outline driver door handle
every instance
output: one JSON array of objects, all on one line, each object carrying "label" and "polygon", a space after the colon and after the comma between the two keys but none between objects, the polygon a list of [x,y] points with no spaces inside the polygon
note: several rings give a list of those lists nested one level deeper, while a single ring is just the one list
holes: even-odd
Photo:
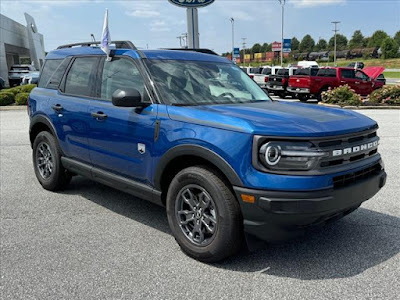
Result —
[{"label": "driver door handle", "polygon": [[107,119],[107,115],[102,112],[93,112],[92,111],[91,116],[94,118],[98,120],[103,120]]},{"label": "driver door handle", "polygon": [[59,112],[63,110],[63,107],[59,104],[55,104],[57,105],[53,105],[52,108],[54,111]]}]

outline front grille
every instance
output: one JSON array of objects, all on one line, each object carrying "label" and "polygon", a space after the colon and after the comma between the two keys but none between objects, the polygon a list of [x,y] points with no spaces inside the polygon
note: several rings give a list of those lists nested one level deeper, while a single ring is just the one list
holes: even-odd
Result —
[{"label": "front grille", "polygon": [[[369,131],[355,135],[326,139],[312,142],[318,149],[329,153],[329,156],[320,160],[319,165],[320,169],[323,169],[331,167],[335,167],[359,161],[370,157],[377,154],[377,150],[379,138],[378,137],[375,128],[373,131]],[[338,151],[343,151],[343,153],[339,155],[335,155],[333,154]],[[366,145],[374,145],[371,147],[361,148]]]},{"label": "front grille", "polygon": [[364,179],[372,177],[380,173],[382,169],[381,165],[379,163],[372,166],[359,171],[339,176],[334,177],[333,180],[334,188],[338,188],[347,186],[356,182],[362,179]]}]

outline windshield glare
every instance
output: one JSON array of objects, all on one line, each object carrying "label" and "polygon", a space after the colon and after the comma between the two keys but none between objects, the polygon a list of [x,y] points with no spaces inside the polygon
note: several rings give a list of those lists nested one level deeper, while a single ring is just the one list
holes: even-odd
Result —
[{"label": "windshield glare", "polygon": [[247,103],[257,101],[271,101],[268,96],[250,77],[234,64],[228,63],[218,63],[198,61],[158,60],[149,60],[147,63],[152,76],[164,102],[173,105],[193,105],[216,104],[226,104]]}]

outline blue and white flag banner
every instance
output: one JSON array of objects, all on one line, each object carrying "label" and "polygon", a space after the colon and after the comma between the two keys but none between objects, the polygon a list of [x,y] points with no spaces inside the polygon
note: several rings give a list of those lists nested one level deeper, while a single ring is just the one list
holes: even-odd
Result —
[{"label": "blue and white flag banner", "polygon": [[108,61],[112,59],[109,57],[110,51],[111,38],[108,25],[108,9],[106,9],[104,20],[102,35],[101,44],[101,48],[107,55],[107,59]]}]

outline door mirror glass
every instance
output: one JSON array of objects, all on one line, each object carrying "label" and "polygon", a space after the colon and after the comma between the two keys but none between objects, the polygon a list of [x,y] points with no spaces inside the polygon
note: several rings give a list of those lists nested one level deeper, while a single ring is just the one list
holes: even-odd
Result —
[{"label": "door mirror glass", "polygon": [[121,107],[141,107],[148,106],[148,102],[147,104],[142,102],[142,97],[140,93],[137,89],[130,88],[130,89],[126,88],[128,89],[117,89],[112,95],[112,102],[114,106]]}]

